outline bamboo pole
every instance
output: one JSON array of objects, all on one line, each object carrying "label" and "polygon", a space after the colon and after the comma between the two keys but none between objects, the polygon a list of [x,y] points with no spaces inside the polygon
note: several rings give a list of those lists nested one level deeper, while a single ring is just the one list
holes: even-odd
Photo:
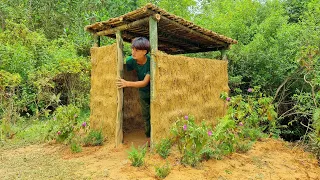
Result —
[{"label": "bamboo pole", "polygon": [[[123,89],[121,88],[119,88],[117,94],[117,101],[118,99],[117,108],[117,117],[116,122],[115,141],[115,146],[117,147],[122,143],[123,139],[123,130],[122,132],[123,124]],[[117,77],[119,78],[123,78],[123,42],[120,31],[117,31],[116,33],[117,51]]]}]

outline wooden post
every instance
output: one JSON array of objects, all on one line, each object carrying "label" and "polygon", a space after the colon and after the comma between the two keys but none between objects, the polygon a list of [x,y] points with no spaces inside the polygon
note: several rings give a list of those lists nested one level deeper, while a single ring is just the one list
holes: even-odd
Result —
[{"label": "wooden post", "polygon": [[[123,125],[123,90],[124,89],[120,88],[117,93],[117,100],[118,100],[116,125],[115,138],[115,146],[117,147],[122,143],[123,139],[123,129],[122,131]],[[117,77],[119,78],[123,78],[123,40],[121,36],[121,32],[119,31],[116,32],[117,51]]]},{"label": "wooden post", "polygon": [[157,23],[158,18],[155,18],[151,16],[149,18],[149,36],[151,52],[150,72],[151,79],[150,80],[150,115],[151,133],[151,149],[153,146],[153,140],[152,121],[153,119],[152,114],[153,104],[152,102],[154,101],[156,94],[155,95],[154,81],[155,83],[154,79],[156,67],[155,56],[158,49],[158,21]]},{"label": "wooden post", "polygon": [[100,47],[100,36],[99,36],[96,34],[92,35],[94,36],[94,47]]},{"label": "wooden post", "polygon": [[[93,47],[100,47],[100,36],[96,33],[94,33],[93,36],[94,40],[94,44]],[[97,17],[92,17],[90,20],[91,24],[95,23],[97,21],[96,18]]]},{"label": "wooden post", "polygon": [[226,51],[227,50],[220,50],[221,54],[221,60],[227,60]]},{"label": "wooden post", "polygon": [[150,90],[151,101],[153,100],[155,96],[154,87],[154,83],[155,65],[155,55],[158,49],[158,37],[157,22],[151,15],[149,18],[149,37],[151,49],[151,61],[150,66],[151,64],[150,71],[151,75]]}]

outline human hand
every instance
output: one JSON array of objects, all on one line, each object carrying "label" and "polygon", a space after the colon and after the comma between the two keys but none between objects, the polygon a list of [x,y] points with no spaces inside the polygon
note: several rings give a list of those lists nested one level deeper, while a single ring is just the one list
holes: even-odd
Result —
[{"label": "human hand", "polygon": [[116,84],[118,88],[118,89],[127,87],[127,81],[123,79],[119,78],[118,78],[116,82]]}]

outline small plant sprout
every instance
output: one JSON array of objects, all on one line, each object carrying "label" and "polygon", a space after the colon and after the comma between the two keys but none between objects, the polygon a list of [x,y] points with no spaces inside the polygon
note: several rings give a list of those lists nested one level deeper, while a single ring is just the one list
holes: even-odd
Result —
[{"label": "small plant sprout", "polygon": [[169,139],[162,139],[159,144],[156,145],[156,151],[162,158],[166,159],[170,153],[171,144],[171,140]]},{"label": "small plant sprout", "polygon": [[144,163],[144,159],[146,154],[147,148],[147,146],[142,147],[138,147],[138,149],[136,149],[132,144],[131,149],[131,151],[128,151],[128,157],[132,164],[132,166],[137,167],[139,167],[143,165]]},{"label": "small plant sprout", "polygon": [[78,153],[82,151],[82,148],[80,144],[76,142],[72,142],[70,146],[71,152],[74,153]]},{"label": "small plant sprout", "polygon": [[168,161],[165,165],[161,166],[156,166],[155,168],[156,176],[161,179],[163,179],[168,176],[171,170]]}]

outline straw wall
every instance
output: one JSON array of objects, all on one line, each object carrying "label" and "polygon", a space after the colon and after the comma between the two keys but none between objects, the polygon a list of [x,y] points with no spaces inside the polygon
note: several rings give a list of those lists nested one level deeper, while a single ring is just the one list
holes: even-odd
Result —
[{"label": "straw wall", "polygon": [[221,117],[225,114],[226,110],[225,102],[220,97],[221,92],[228,92],[229,90],[228,84],[227,61],[207,59],[193,58],[182,56],[178,56],[168,55],[161,52],[156,53],[156,69],[154,77],[154,83],[155,97],[151,104],[151,113],[152,139],[155,143],[169,134],[171,125],[178,117],[182,117],[186,115],[194,115],[197,122],[204,120],[213,124],[217,123],[216,118]]},{"label": "straw wall", "polygon": [[90,118],[90,126],[94,129],[98,130],[102,130],[104,137],[109,140],[113,141],[115,137],[115,131],[117,111],[117,89],[116,85],[117,71],[117,49],[116,44],[112,44],[114,45],[99,47],[95,47],[91,48],[91,60],[92,64],[91,79],[90,102],[90,107],[91,111]]},{"label": "straw wall", "polygon": [[[144,127],[144,122],[142,118],[141,107],[139,101],[139,96],[138,89],[136,88],[124,88],[124,97],[123,118],[123,130],[125,133],[131,131],[135,129],[143,129]],[[124,79],[130,81],[138,81],[137,75],[135,71],[126,71],[126,66],[124,66]]]}]

